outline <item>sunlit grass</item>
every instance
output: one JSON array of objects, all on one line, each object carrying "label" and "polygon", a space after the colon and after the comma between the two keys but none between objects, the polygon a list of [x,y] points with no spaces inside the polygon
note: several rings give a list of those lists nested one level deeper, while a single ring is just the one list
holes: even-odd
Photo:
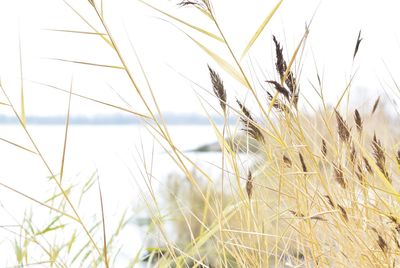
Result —
[{"label": "sunlit grass", "polygon": [[[267,14],[241,53],[235,54],[214,12],[212,2],[207,0],[180,2],[181,8],[192,8],[206,16],[212,30],[207,30],[160,9],[147,1],[141,0],[143,4],[170,20],[197,46],[211,62],[209,67],[210,79],[208,91],[215,97],[213,103],[199,96],[199,100],[221,147],[221,161],[212,164],[219,170],[218,176],[206,169],[175,145],[164,119],[151,83],[132,42],[128,46],[134,53],[144,83],[139,83],[110,28],[104,14],[102,1],[87,1],[98,20],[92,23],[66,0],[65,7],[71,9],[92,32],[67,29],[49,29],[72,34],[99,36],[99,42],[106,42],[119,60],[118,64],[52,58],[63,64],[78,64],[93,68],[111,68],[122,72],[129,80],[133,95],[143,104],[144,111],[137,111],[133,108],[120,106],[75,93],[72,81],[69,90],[42,83],[41,85],[63,92],[68,99],[65,130],[60,171],[50,166],[31,134],[25,120],[22,68],[21,60],[21,108],[20,112],[8,97],[6,88],[0,87],[7,101],[4,105],[11,110],[31,143],[29,148],[7,140],[2,140],[37,156],[48,172],[49,180],[54,186],[55,193],[44,200],[38,200],[5,184],[1,186],[49,210],[47,224],[37,227],[35,215],[28,209],[12,244],[18,266],[43,265],[58,267],[112,267],[119,257],[118,235],[134,215],[123,215],[116,229],[111,233],[106,232],[107,220],[101,186],[96,173],[85,181],[75,184],[64,178],[65,158],[68,153],[68,132],[71,103],[75,97],[98,103],[138,117],[148,132],[172,160],[180,173],[166,178],[155,178],[151,171],[158,166],[144,156],[149,148],[142,148],[136,168],[141,171],[143,183],[136,182],[141,200],[149,215],[148,234],[153,244],[143,244],[140,250],[124,257],[132,267],[141,262],[149,266],[170,267],[393,267],[400,250],[399,182],[400,162],[399,142],[391,125],[381,122],[389,117],[381,108],[382,102],[378,99],[373,106],[354,111],[348,106],[354,72],[333,108],[326,102],[320,74],[316,74],[317,80],[310,83],[321,103],[311,103],[302,95],[300,71],[295,68],[302,59],[311,23],[307,25],[303,35],[289,58],[285,59],[282,46],[275,36],[271,41],[275,48],[276,80],[261,81],[261,88],[255,86],[249,72],[242,66],[242,62],[283,1],[278,1]],[[228,97],[232,92],[226,88],[222,77],[230,78],[248,91],[248,100],[238,99],[234,103]],[[203,35],[215,41],[225,49],[230,58],[225,58],[196,38],[194,33]],[[88,215],[82,215],[79,208],[84,201],[98,205],[91,220],[87,224]],[[226,122],[221,126],[212,121],[210,110],[221,116]],[[355,45],[353,60],[357,60],[357,53],[362,47],[360,34]],[[227,123],[234,116],[238,122],[235,126]],[[303,112],[303,107],[312,110],[312,114]],[[239,144],[233,141],[241,136]],[[90,200],[84,199],[87,194],[91,196]],[[100,24],[101,29],[92,26]]]}]

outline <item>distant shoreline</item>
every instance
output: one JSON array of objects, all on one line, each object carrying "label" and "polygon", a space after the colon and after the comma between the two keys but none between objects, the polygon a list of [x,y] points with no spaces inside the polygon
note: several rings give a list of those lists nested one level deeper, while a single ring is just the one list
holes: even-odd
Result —
[{"label": "distant shoreline", "polygon": [[[118,115],[95,115],[93,116],[74,116],[70,117],[69,124],[72,125],[125,125],[140,124],[144,122],[132,116]],[[210,123],[208,118],[200,115],[182,114],[184,115],[170,114],[166,114],[162,116],[167,125],[209,125]],[[27,116],[27,124],[36,125],[66,125],[66,117],[60,116]],[[0,115],[0,124],[5,125],[13,125],[19,123],[17,118],[13,116]],[[224,123],[222,118],[216,116],[211,118],[215,124],[219,125]],[[234,123],[234,118],[230,118],[230,123]]]}]

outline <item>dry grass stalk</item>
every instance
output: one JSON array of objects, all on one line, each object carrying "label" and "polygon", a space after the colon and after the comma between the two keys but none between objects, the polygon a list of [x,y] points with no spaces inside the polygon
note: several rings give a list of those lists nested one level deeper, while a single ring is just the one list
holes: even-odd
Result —
[{"label": "dry grass stalk", "polygon": [[363,122],[361,117],[360,114],[357,109],[355,109],[354,116],[354,118],[356,125],[358,133],[361,135],[363,127]]},{"label": "dry grass stalk", "polygon": [[345,182],[343,171],[341,165],[338,166],[334,164],[334,171],[335,175],[334,177],[335,179],[343,189],[346,189],[347,185],[346,180]]},{"label": "dry grass stalk", "polygon": [[218,97],[220,105],[225,114],[226,111],[226,106],[227,96],[226,91],[224,87],[223,82],[219,75],[209,66],[208,67],[209,71],[211,80],[213,87],[214,94]]},{"label": "dry grass stalk", "polygon": [[357,170],[355,170],[355,173],[361,184],[361,185],[365,185],[365,177],[362,171],[361,166],[357,164]]},{"label": "dry grass stalk", "polygon": [[399,166],[400,168],[400,150],[398,150],[397,153],[396,157],[397,163]]},{"label": "dry grass stalk", "polygon": [[253,138],[258,141],[263,143],[264,141],[264,137],[258,126],[256,125],[254,120],[249,110],[238,100],[237,101],[237,102],[242,112],[241,119],[245,126],[244,130]]},{"label": "dry grass stalk", "polygon": [[338,128],[338,133],[341,140],[346,143],[349,143],[350,139],[350,133],[349,128],[346,122],[337,110],[335,110],[336,117]]},{"label": "dry grass stalk", "polygon": [[253,184],[253,180],[254,180],[251,172],[249,170],[247,179],[246,184],[246,188],[247,194],[249,199],[251,199],[253,193],[253,189],[254,185]]},{"label": "dry grass stalk", "polygon": [[375,159],[376,165],[377,165],[379,169],[389,181],[391,181],[389,177],[388,170],[387,172],[386,165],[386,159],[385,154],[382,147],[381,143],[379,139],[377,139],[376,134],[374,134],[372,143],[373,153]]},{"label": "dry grass stalk", "polygon": [[292,161],[289,159],[291,158],[289,158],[285,155],[283,155],[283,161],[287,167],[290,167],[288,168],[292,167]]},{"label": "dry grass stalk", "polygon": [[322,144],[321,151],[323,156],[326,157],[327,155],[327,145],[325,139],[322,139]]},{"label": "dry grass stalk", "polygon": [[373,115],[377,109],[380,101],[380,95],[376,100],[373,106],[371,113],[371,115]]},{"label": "dry grass stalk", "polygon": [[303,172],[306,173],[307,173],[308,169],[307,171],[307,167],[304,160],[303,156],[299,151],[299,158],[301,163],[302,169]]},{"label": "dry grass stalk", "polygon": [[[400,249],[400,243],[395,232],[393,234],[393,238],[398,249]],[[394,265],[393,267],[395,267]]]}]

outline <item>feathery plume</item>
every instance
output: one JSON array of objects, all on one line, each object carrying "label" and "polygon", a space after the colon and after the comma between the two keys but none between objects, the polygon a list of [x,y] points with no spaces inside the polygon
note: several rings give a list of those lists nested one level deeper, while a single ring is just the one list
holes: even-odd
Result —
[{"label": "feathery plume", "polygon": [[359,49],[360,44],[363,39],[361,37],[361,30],[360,30],[358,35],[356,44],[353,56],[353,61],[356,56]]},{"label": "feathery plume", "polygon": [[386,242],[381,235],[378,234],[378,240],[377,242],[379,246],[384,253],[386,253],[388,249],[388,246]]},{"label": "feathery plume", "polygon": [[260,130],[255,123],[255,122],[252,117],[250,112],[238,99],[237,102],[243,114],[242,116],[241,114],[241,121],[244,123],[245,127],[243,130],[245,130],[251,137],[260,142],[264,142],[264,137]]},{"label": "feathery plume", "polygon": [[347,185],[346,180],[345,182],[343,171],[341,166],[340,165],[338,166],[334,164],[333,166],[334,166],[335,179],[343,189],[346,189]]},{"label": "feathery plume", "polygon": [[338,128],[338,133],[340,138],[343,142],[348,143],[350,139],[350,133],[349,128],[346,122],[337,110],[335,110],[336,117]]},{"label": "feathery plume", "polygon": [[348,222],[349,219],[346,211],[344,207],[338,204],[339,205],[337,205],[345,221]]},{"label": "feathery plume", "polygon": [[211,80],[213,87],[214,94],[218,97],[220,105],[225,114],[226,111],[226,104],[227,96],[226,91],[224,87],[223,82],[218,74],[209,66],[208,67],[209,71]]},{"label": "feathery plume", "polygon": [[286,166],[290,168],[291,166],[292,168],[292,161],[289,159],[291,158],[289,158],[285,155],[283,155],[283,161],[286,165]]},{"label": "feathery plume", "polygon": [[274,85],[275,89],[280,93],[289,101],[290,101],[290,94],[289,92],[285,87],[281,86],[281,84],[277,82],[272,80],[267,80],[269,81],[265,81],[267,82]]},{"label": "feathery plume", "polygon": [[[275,45],[276,59],[276,69],[280,77],[282,84],[284,81],[286,85],[289,89],[290,93],[287,98],[290,102],[291,100],[295,106],[297,106],[299,93],[298,91],[296,79],[294,76],[292,71],[290,70],[287,71],[287,65],[285,59],[284,61],[283,53],[283,49],[280,44],[277,40],[275,36],[273,34],[273,41]],[[282,93],[279,88],[275,85],[276,89],[280,92]],[[277,84],[283,88],[280,83]],[[287,73],[285,78],[285,75],[286,71]],[[289,100],[289,96],[290,94],[290,98]]]},{"label": "feathery plume", "polygon": [[[278,99],[276,98],[273,104],[273,107],[278,110],[284,112],[289,110],[287,106]],[[268,100],[271,101],[273,100],[273,96],[267,91],[266,90]]]},{"label": "feathery plume", "polygon": [[350,156],[350,160],[353,165],[355,164],[356,156],[357,156],[356,151],[354,144],[352,144],[351,149]]},{"label": "feathery plume", "polygon": [[304,160],[303,156],[299,151],[299,158],[301,163],[302,169],[304,173],[307,173],[307,167]]},{"label": "feathery plume", "polygon": [[382,147],[381,143],[379,139],[377,139],[376,134],[374,134],[372,143],[373,153],[375,159],[376,165],[377,165],[379,169],[390,182],[389,175],[386,168],[386,159],[385,154]]},{"label": "feathery plume", "polygon": [[327,155],[327,145],[325,139],[322,139],[322,144],[321,151],[324,157],[328,156]]},{"label": "feathery plume", "polygon": [[373,172],[371,167],[368,161],[364,156],[363,158],[365,167],[368,172],[368,173],[372,174]]},{"label": "feathery plume", "polygon": [[253,192],[253,177],[251,172],[249,170],[246,184],[246,188],[247,194],[249,199],[251,199]]},{"label": "feathery plume", "polygon": [[362,133],[363,125],[362,119],[358,110],[356,108],[354,114],[354,119],[356,124],[357,130],[359,133],[360,134]]},{"label": "feathery plume", "polygon": [[371,113],[371,115],[373,115],[377,109],[380,101],[380,95],[376,100],[373,106]]}]

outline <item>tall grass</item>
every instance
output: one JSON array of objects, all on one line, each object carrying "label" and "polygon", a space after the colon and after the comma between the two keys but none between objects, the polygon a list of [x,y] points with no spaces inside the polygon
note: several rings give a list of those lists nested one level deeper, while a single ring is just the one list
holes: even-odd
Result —
[{"label": "tall grass", "polygon": [[[221,148],[221,162],[213,163],[220,170],[218,177],[203,168],[175,145],[139,56],[134,52],[144,83],[139,83],[105,19],[102,1],[89,0],[88,4],[95,15],[96,24],[88,20],[70,4],[66,3],[93,32],[80,34],[97,34],[100,42],[105,42],[118,58],[119,65],[99,64],[61,59],[77,64],[117,69],[124,73],[129,80],[134,95],[143,104],[144,112],[87,97],[73,92],[73,83],[69,90],[52,87],[68,94],[68,106],[61,166],[59,174],[50,167],[31,134],[25,120],[25,110],[19,113],[2,87],[8,106],[14,113],[34,149],[17,146],[36,155],[49,172],[49,181],[55,185],[55,193],[45,201],[35,199],[7,185],[2,186],[50,210],[48,225],[36,227],[34,213],[27,213],[13,244],[18,266],[37,264],[59,267],[112,267],[119,256],[118,246],[113,244],[129,219],[124,215],[113,234],[106,233],[107,215],[104,211],[102,192],[96,174],[80,187],[64,182],[65,157],[68,152],[68,130],[71,98],[78,97],[135,115],[142,120],[143,124],[174,162],[180,173],[158,183],[153,177],[148,163],[142,160],[143,184],[141,197],[151,219],[149,236],[153,237],[153,244],[143,246],[143,250],[129,257],[131,267],[145,260],[149,266],[172,267],[396,267],[400,250],[399,182],[400,158],[398,140],[392,125],[383,123],[382,118],[389,117],[382,111],[380,97],[367,109],[350,110],[344,101],[351,87],[350,82],[339,99],[331,109],[325,101],[322,84],[319,73],[316,90],[321,103],[312,105],[301,95],[303,86],[295,62],[300,61],[310,29],[309,24],[294,51],[289,52],[290,58],[285,58],[283,46],[275,35],[270,39],[275,52],[276,77],[261,81],[262,89],[257,89],[241,61],[252,47],[283,1],[278,1],[252,36],[240,56],[233,51],[215,14],[211,0],[181,1],[180,7],[194,9],[205,15],[213,30],[206,30],[158,8],[143,0],[141,2],[178,25],[186,27],[182,32],[212,60],[208,68],[210,79],[208,91],[216,98],[213,103],[200,99]],[[86,224],[78,209],[85,195],[97,183],[99,213],[95,213],[93,225]],[[249,91],[248,100],[240,99],[231,102],[231,91],[225,86],[223,77],[228,77]],[[193,31],[219,43],[230,58],[226,60],[193,36]],[[214,109],[226,121],[221,127],[211,120],[209,109]],[[355,44],[353,61],[362,47],[361,31]],[[303,111],[302,105],[310,107],[315,113],[310,114]],[[233,126],[229,124],[230,117],[237,117],[238,124]],[[238,136],[244,137],[239,144],[235,141]],[[68,234],[59,239],[58,233]],[[102,29],[93,26],[100,24]]]}]

